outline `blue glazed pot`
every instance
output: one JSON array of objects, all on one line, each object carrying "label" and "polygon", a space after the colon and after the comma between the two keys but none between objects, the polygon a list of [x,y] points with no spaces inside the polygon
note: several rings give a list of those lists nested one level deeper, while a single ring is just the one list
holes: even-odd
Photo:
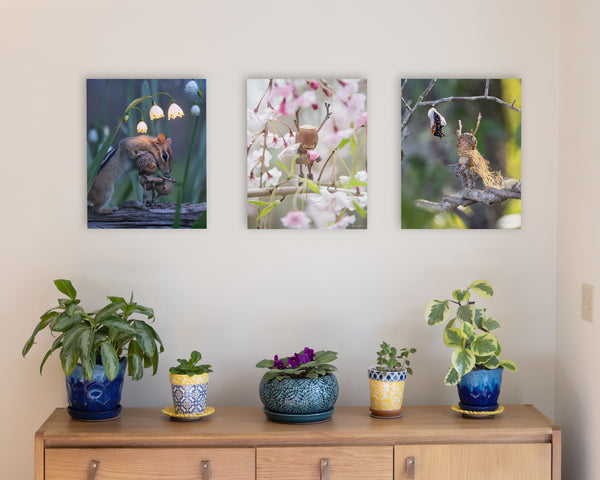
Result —
[{"label": "blue glazed pot", "polygon": [[120,412],[120,401],[127,361],[125,357],[120,360],[117,377],[113,380],[108,380],[104,367],[100,364],[95,364],[92,381],[88,380],[83,376],[82,366],[78,364],[70,375],[66,377],[66,384],[69,406],[68,410],[72,417],[83,419],[106,419],[116,417]]},{"label": "blue glazed pot", "polygon": [[267,410],[278,413],[287,414],[311,414],[320,413],[332,410],[338,397],[339,389],[336,377],[332,374],[315,378],[286,378],[279,381],[275,378],[265,382],[264,378],[260,380],[259,389],[260,399]]},{"label": "blue glazed pot", "polygon": [[500,393],[500,389],[502,378],[503,366],[492,370],[473,370],[461,378],[457,386],[460,400],[459,407],[464,410],[481,411],[495,411],[498,407],[497,399]]}]

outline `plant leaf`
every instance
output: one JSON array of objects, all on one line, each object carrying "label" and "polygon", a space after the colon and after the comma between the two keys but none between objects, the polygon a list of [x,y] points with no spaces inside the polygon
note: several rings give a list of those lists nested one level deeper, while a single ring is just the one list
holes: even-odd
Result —
[{"label": "plant leaf", "polygon": [[490,332],[498,330],[501,327],[499,323],[494,319],[490,317],[485,319],[481,322],[481,329]]},{"label": "plant leaf", "polygon": [[487,298],[492,297],[494,292],[493,288],[491,284],[485,280],[477,280],[473,282],[468,288],[474,292],[474,293],[483,298]]},{"label": "plant leaf", "polygon": [[457,308],[457,318],[462,321],[473,325],[474,321],[475,310],[475,306],[472,304],[468,304],[466,305],[462,305]]},{"label": "plant leaf", "polygon": [[482,363],[485,367],[491,370],[497,368],[500,364],[500,362],[497,356],[493,355],[488,358],[486,362]]},{"label": "plant leaf", "polygon": [[492,334],[486,332],[476,336],[471,345],[472,350],[475,355],[484,356],[493,354],[497,351],[498,342],[495,336]]},{"label": "plant leaf", "polygon": [[76,300],[76,291],[71,282],[71,281],[64,279],[58,279],[54,281],[54,282],[58,290],[62,293],[66,295],[72,300]]},{"label": "plant leaf", "polygon": [[118,374],[119,368],[119,361],[118,356],[114,347],[108,342],[105,342],[100,345],[100,352],[103,366],[104,366],[108,380],[114,380]]},{"label": "plant leaf", "polygon": [[52,323],[59,313],[51,310],[42,315],[41,320],[34,329],[31,336],[26,342],[22,350],[22,355],[25,356],[33,346],[36,337],[38,333]]},{"label": "plant leaf", "polygon": [[446,346],[451,347],[457,347],[461,348],[464,347],[464,341],[466,338],[463,333],[461,329],[455,328],[444,329],[443,339]]},{"label": "plant leaf", "polygon": [[510,371],[515,372],[517,371],[517,366],[515,362],[511,360],[505,359],[500,362],[500,366],[504,367],[505,368]]},{"label": "plant leaf", "polygon": [[431,300],[427,305],[425,311],[425,318],[429,325],[436,325],[445,321],[446,321],[450,313],[450,306],[448,300]]},{"label": "plant leaf", "polygon": [[463,302],[468,300],[470,296],[470,293],[466,290],[457,290],[453,291],[452,295],[455,300],[459,302]]},{"label": "plant leaf", "polygon": [[475,356],[472,351],[464,348],[460,348],[455,350],[454,350],[451,356],[451,361],[452,365],[461,377],[472,370],[475,364]]},{"label": "plant leaf", "polygon": [[450,367],[444,379],[444,384],[447,385],[456,385],[460,379],[461,377],[455,369],[454,367]]}]

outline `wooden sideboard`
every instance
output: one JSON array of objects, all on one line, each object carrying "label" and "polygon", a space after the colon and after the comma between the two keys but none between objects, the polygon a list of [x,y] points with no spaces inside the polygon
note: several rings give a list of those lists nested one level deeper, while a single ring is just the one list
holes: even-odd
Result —
[{"label": "wooden sideboard", "polygon": [[331,420],[322,424],[288,425],[269,422],[260,408],[217,408],[213,415],[196,422],[173,422],[157,408],[124,408],[119,419],[107,422],[88,423],[71,420],[65,409],[56,409],[35,434],[35,480],[193,480],[393,480],[409,479],[426,480],[560,480],[561,430],[531,405],[513,405],[493,419],[465,419],[445,406],[406,406],[402,418],[391,420],[373,419],[366,407],[337,407]]}]

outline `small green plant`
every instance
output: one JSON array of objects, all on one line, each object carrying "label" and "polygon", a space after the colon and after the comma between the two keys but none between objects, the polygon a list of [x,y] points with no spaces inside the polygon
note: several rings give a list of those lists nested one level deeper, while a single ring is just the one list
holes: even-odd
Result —
[{"label": "small green plant", "polygon": [[[492,298],[494,291],[492,285],[485,280],[475,280],[464,290],[455,290],[452,294],[453,300],[433,300],[427,304],[425,311],[425,318],[429,325],[436,325],[448,321],[444,329],[443,338],[445,345],[455,349],[451,356],[451,365],[444,379],[444,385],[456,385],[462,377],[474,369],[492,369],[503,367],[511,371],[518,370],[515,362],[505,359],[499,360],[502,349],[500,343],[495,335],[491,333],[499,329],[501,325],[495,320],[487,315],[487,309],[478,306],[471,299],[472,293],[484,298]],[[449,320],[451,316],[451,304],[457,304],[456,315]]]},{"label": "small green plant", "polygon": [[124,298],[108,296],[110,303],[95,312],[87,313],[81,306],[75,289],[69,280],[59,279],[54,281],[57,289],[68,297],[58,299],[58,305],[44,313],[22,350],[22,356],[26,355],[32,347],[39,332],[48,328],[55,339],[40,365],[40,375],[46,361],[54,351],[59,350],[62,368],[66,376],[71,374],[78,362],[81,363],[84,377],[89,380],[93,379],[94,366],[98,363],[103,364],[108,379],[113,380],[118,374],[120,358],[126,355],[128,362],[128,374],[135,380],[142,379],[144,368],[153,367],[153,376],[158,369],[159,353],[164,351],[161,339],[146,320],[135,318],[136,314],[145,317],[149,321],[154,319],[154,313],[152,309],[133,302],[133,293],[128,303]]},{"label": "small green plant", "polygon": [[377,352],[377,366],[380,371],[394,372],[406,370],[407,373],[411,375],[413,374],[412,368],[410,366],[409,354],[416,353],[416,348],[402,348],[399,354],[396,347],[390,346],[387,342],[382,342],[380,346],[381,350]]},{"label": "small green plant", "polygon": [[276,354],[273,359],[265,359],[258,362],[255,367],[270,369],[263,376],[265,382],[274,378],[280,380],[287,378],[317,378],[333,372],[338,369],[329,363],[337,359],[337,352],[321,350],[316,352],[308,347],[305,347],[302,351],[291,356],[280,358]]},{"label": "small green plant", "polygon": [[192,352],[189,360],[183,359],[177,359],[179,365],[170,368],[169,372],[173,374],[186,375],[190,376],[200,375],[212,372],[211,365],[206,364],[202,365],[196,365],[202,358],[201,353],[195,350]]}]

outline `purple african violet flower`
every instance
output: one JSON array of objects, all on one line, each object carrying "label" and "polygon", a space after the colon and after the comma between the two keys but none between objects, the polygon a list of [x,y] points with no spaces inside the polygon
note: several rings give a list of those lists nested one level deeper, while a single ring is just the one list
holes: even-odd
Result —
[{"label": "purple african violet flower", "polygon": [[310,361],[309,356],[305,353],[298,353],[296,355],[300,363],[303,364],[307,363]]},{"label": "purple african violet flower", "polygon": [[315,355],[314,350],[309,348],[310,347],[305,347],[304,352],[308,357],[310,362],[315,360]]},{"label": "purple african violet flower", "polygon": [[277,354],[274,357],[274,363],[273,368],[278,369],[285,369],[286,367],[284,361],[279,359]]},{"label": "purple african violet flower", "polygon": [[300,364],[297,354],[288,358],[288,363],[291,368],[297,368]]}]

